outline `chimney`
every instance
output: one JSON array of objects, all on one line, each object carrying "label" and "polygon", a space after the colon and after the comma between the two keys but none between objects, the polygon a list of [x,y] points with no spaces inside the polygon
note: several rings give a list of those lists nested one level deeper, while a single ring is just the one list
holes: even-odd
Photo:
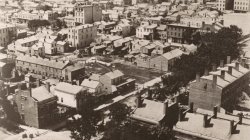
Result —
[{"label": "chimney", "polygon": [[245,67],[246,65],[246,58],[242,58],[241,61],[242,66]]},{"label": "chimney", "polygon": [[164,102],[163,114],[165,114],[166,116],[168,109],[168,102],[166,102],[168,101]]},{"label": "chimney", "polygon": [[37,88],[38,87],[42,86],[40,84],[40,80],[38,78],[36,81]]},{"label": "chimney", "polygon": [[137,98],[136,102],[137,108],[140,108],[142,104],[142,102],[141,95],[138,95]]},{"label": "chimney", "polygon": [[235,66],[236,70],[239,70],[239,62],[235,62]]},{"label": "chimney", "polygon": [[235,125],[234,127],[234,120],[231,120],[230,123],[230,134],[234,134],[236,127]]},{"label": "chimney", "polygon": [[17,85],[19,90],[21,90],[22,85],[20,84],[22,83],[18,83]]},{"label": "chimney", "polygon": [[152,92],[149,88],[147,96],[148,99],[152,99]]},{"label": "chimney", "polygon": [[225,70],[221,70],[221,78],[225,79]]},{"label": "chimney", "polygon": [[237,124],[242,124],[243,114],[244,113],[240,113],[239,116],[239,123]]},{"label": "chimney", "polygon": [[203,119],[203,127],[207,128],[206,127],[208,126],[208,115],[206,114],[204,114]]},{"label": "chimney", "polygon": [[227,56],[227,64],[230,64],[231,62],[231,56]]},{"label": "chimney", "polygon": [[212,87],[215,88],[217,84],[217,75],[213,75],[213,78]]},{"label": "chimney", "polygon": [[31,98],[32,96],[32,88],[30,83],[30,86],[28,88],[30,96]]},{"label": "chimney", "polygon": [[220,67],[224,67],[224,60],[220,60]]},{"label": "chimney", "polygon": [[50,82],[46,82],[46,87],[48,91],[49,93],[50,91]]},{"label": "chimney", "polygon": [[183,109],[181,108],[179,108],[179,121],[183,121],[184,117]]},{"label": "chimney", "polygon": [[218,110],[217,106],[214,106],[213,111],[213,118],[217,118],[217,110]]},{"label": "chimney", "polygon": [[217,69],[216,64],[212,64],[212,71],[216,71]]},{"label": "chimney", "polygon": [[196,75],[196,82],[200,82],[200,74],[198,72]]},{"label": "chimney", "polygon": [[6,86],[6,92],[8,96],[10,93],[10,85],[8,83]]},{"label": "chimney", "polygon": [[189,112],[192,113],[193,113],[193,109],[194,103],[192,101],[189,106]]},{"label": "chimney", "polygon": [[228,68],[228,72],[231,76],[232,74],[232,67],[230,65]]},{"label": "chimney", "polygon": [[209,71],[206,67],[205,70],[204,75],[207,76],[209,75]]}]

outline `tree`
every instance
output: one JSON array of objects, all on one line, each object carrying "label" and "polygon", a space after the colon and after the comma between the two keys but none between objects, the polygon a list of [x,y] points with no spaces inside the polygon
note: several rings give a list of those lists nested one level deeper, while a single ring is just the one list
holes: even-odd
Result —
[{"label": "tree", "polygon": [[36,10],[40,10],[47,11],[52,10],[52,7],[47,5],[41,5],[41,4],[37,6],[36,9]]},{"label": "tree", "polygon": [[93,110],[94,104],[94,97],[89,94],[88,94],[82,99],[86,99],[83,102],[79,111],[79,113],[81,116],[81,117],[77,119],[73,118],[73,121],[69,123],[68,127],[71,132],[71,138],[77,140],[89,140],[92,138],[90,137],[96,136],[98,129],[98,123],[101,119],[100,112],[96,111]]},{"label": "tree", "polygon": [[116,122],[118,124],[122,123],[128,116],[130,114],[131,110],[131,108],[124,104],[121,103],[117,103],[111,106],[109,116],[111,117],[112,121]]},{"label": "tree", "polygon": [[31,30],[35,30],[35,31],[40,27],[46,27],[51,25],[49,21],[47,20],[30,20],[28,23],[28,28]]}]

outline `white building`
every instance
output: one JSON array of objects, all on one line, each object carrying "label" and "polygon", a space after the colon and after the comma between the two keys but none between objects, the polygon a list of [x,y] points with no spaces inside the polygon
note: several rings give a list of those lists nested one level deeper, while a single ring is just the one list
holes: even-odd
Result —
[{"label": "white building", "polygon": [[155,29],[157,28],[157,24],[150,24],[147,22],[142,22],[140,26],[136,29],[136,37],[142,39],[152,39],[154,37]]},{"label": "white building", "polygon": [[90,24],[83,24],[85,25],[75,26],[77,27],[68,28],[68,40],[71,45],[73,46],[71,47],[83,48],[89,46],[94,40],[97,36],[97,26]]},{"label": "white building", "polygon": [[73,108],[77,108],[77,96],[79,96],[87,90],[84,87],[75,85],[72,85],[68,83],[62,82],[61,82],[57,84],[54,90],[54,94],[58,97],[58,101],[56,102],[59,104]]}]

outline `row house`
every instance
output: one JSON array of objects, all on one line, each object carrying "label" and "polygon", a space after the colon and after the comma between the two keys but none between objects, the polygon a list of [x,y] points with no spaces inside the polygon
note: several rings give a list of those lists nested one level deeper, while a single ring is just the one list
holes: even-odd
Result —
[{"label": "row house", "polygon": [[23,55],[19,55],[16,59],[16,69],[22,72],[27,72],[42,76],[42,78],[51,77],[58,79],[62,79],[66,81],[70,81],[77,80],[81,77],[80,76],[85,74],[85,71],[84,66],[80,65],[72,65],[67,61],[61,61],[45,59],[41,58],[37,56]]},{"label": "row house", "polygon": [[213,110],[213,106],[217,106],[220,112],[220,108],[222,108],[230,112],[232,111],[233,107],[237,102],[238,98],[242,95],[242,92],[246,92],[249,87],[249,79],[250,73],[248,69],[244,67],[244,61],[239,63],[238,61],[234,62],[231,62],[230,57],[229,55],[227,58],[226,64],[225,66],[222,59],[220,62],[220,66],[216,68],[216,65],[213,65],[213,69],[210,73],[206,70],[203,76],[201,78],[199,74],[197,74],[196,78],[197,79],[190,83],[190,86],[189,101],[194,103],[196,104],[195,108],[200,108],[209,110]]}]

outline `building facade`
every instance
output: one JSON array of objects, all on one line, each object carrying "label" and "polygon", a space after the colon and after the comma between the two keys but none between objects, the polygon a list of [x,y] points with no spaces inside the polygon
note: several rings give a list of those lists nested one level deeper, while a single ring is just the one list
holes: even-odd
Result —
[{"label": "building facade", "polygon": [[11,43],[15,38],[17,34],[17,30],[15,26],[4,24],[0,24],[0,46],[4,47],[8,47],[6,46]]},{"label": "building facade", "polygon": [[250,10],[250,0],[234,0],[234,11],[243,12],[249,12]]},{"label": "building facade", "polygon": [[91,24],[95,22],[103,20],[102,19],[102,12],[101,8],[97,5],[80,5],[75,8],[75,22],[81,23],[84,24]]},{"label": "building facade", "polygon": [[30,88],[26,90],[21,90],[21,88],[17,89],[14,95],[14,100],[17,106],[18,111],[20,115],[21,119],[22,122],[27,125],[38,128],[43,128],[47,126],[52,124],[55,120],[55,115],[57,111],[57,97],[51,93],[48,85],[42,86],[34,88]]},{"label": "building facade", "polygon": [[97,26],[90,24],[84,24],[86,25],[75,26],[77,27],[68,28],[68,37],[69,43],[70,43],[72,47],[80,48],[84,48],[89,46],[94,40],[97,36]]}]

